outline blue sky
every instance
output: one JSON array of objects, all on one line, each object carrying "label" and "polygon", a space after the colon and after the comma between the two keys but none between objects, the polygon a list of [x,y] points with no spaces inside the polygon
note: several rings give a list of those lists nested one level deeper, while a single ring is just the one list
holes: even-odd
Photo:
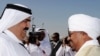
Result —
[{"label": "blue sky", "polygon": [[74,14],[82,13],[96,17],[100,18],[100,0],[0,0],[0,14],[1,14],[3,10],[7,3],[18,3],[23,4],[27,6],[32,9],[33,17],[35,18],[34,20],[34,24],[38,25],[36,26],[38,27],[42,27],[42,23],[44,23],[44,28],[46,28],[50,34],[50,35],[54,32],[59,32],[62,37],[66,36],[67,34],[67,30],[68,26],[67,25],[67,21],[69,17],[70,16]]}]

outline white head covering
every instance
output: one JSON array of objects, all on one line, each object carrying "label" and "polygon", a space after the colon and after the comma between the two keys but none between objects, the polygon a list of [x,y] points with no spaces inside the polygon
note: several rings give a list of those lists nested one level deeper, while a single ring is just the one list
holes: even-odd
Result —
[{"label": "white head covering", "polygon": [[69,27],[69,31],[83,31],[87,33],[92,39],[96,39],[100,34],[100,20],[99,22],[100,19],[93,17],[83,14],[77,14],[73,15],[69,18],[68,23]]},{"label": "white head covering", "polygon": [[[32,11],[27,7],[23,5],[19,4],[7,4],[7,5],[4,11],[0,20],[0,33],[5,30],[17,24],[23,20],[31,16],[31,14],[24,11],[23,10],[25,9],[29,11],[30,12]],[[19,10],[20,9],[22,10]]]},{"label": "white head covering", "polygon": [[[40,48],[44,50],[48,56],[50,55],[51,51],[51,47],[49,37],[50,39],[48,31],[46,29],[44,30],[45,34],[45,38],[41,41],[40,40],[41,45],[40,43]],[[38,32],[40,32],[38,31],[42,28],[36,28],[35,31]]]}]

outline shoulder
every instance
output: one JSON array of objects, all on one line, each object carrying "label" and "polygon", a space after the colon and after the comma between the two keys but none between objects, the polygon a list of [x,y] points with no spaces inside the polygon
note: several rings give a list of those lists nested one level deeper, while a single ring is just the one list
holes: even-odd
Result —
[{"label": "shoulder", "polygon": [[77,52],[75,56],[81,56],[79,55],[84,56],[100,56],[99,54],[100,52],[100,46],[99,46],[91,45],[93,46],[88,46],[82,49],[81,51]]},{"label": "shoulder", "polygon": [[9,43],[10,43],[11,39],[7,38],[10,36],[5,35],[7,34],[1,33],[0,36],[0,44]]},{"label": "shoulder", "polygon": [[[5,49],[6,48],[12,48],[10,47],[14,44],[14,40],[13,42],[11,38],[8,37],[10,36],[5,35],[7,34],[1,33],[0,36],[0,47]],[[12,45],[12,43],[13,43],[13,44]]]},{"label": "shoulder", "polygon": [[6,35],[2,34],[0,34],[0,45],[6,43],[7,41],[7,39]]},{"label": "shoulder", "polygon": [[100,50],[100,46],[92,46],[90,52],[89,51],[88,56],[99,56]]},{"label": "shoulder", "polygon": [[1,52],[4,51],[6,52],[8,48],[10,42],[4,34],[0,34],[0,50]]}]

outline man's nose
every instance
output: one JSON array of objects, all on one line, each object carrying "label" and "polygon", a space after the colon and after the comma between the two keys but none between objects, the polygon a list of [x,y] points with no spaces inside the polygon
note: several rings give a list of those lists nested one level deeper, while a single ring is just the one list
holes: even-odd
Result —
[{"label": "man's nose", "polygon": [[27,22],[27,27],[30,27],[30,22]]}]

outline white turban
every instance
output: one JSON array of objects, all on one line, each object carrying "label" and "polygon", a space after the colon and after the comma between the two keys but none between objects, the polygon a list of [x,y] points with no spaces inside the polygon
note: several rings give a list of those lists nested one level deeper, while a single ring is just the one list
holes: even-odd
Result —
[{"label": "white turban", "polygon": [[83,31],[87,33],[88,35],[89,36],[93,39],[97,39],[98,36],[100,36],[100,19],[86,15],[82,14],[76,14],[74,15],[73,15],[69,18],[68,23],[69,27],[69,31]]},{"label": "white turban", "polygon": [[31,16],[31,10],[27,7],[23,5],[19,4],[7,4],[7,5],[1,17],[0,22],[0,33],[5,30],[19,23],[23,20]]}]

